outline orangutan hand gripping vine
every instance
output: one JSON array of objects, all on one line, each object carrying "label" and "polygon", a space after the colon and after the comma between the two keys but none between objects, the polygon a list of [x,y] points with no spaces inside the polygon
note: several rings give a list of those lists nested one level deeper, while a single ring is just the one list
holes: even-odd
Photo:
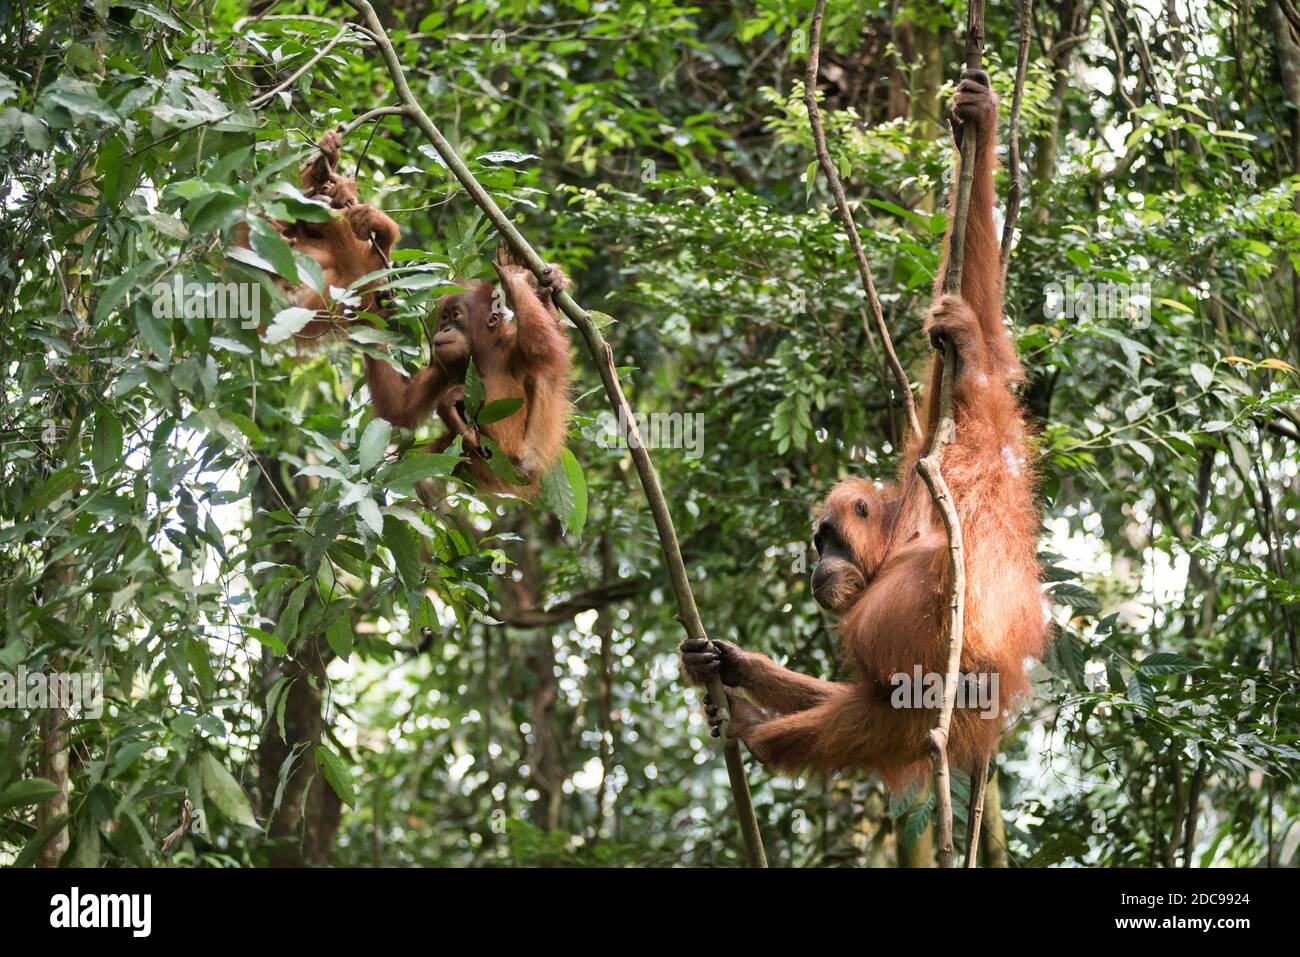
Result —
[{"label": "orangutan hand gripping vine", "polygon": [[[733,730],[759,760],[785,772],[828,774],[847,767],[878,771],[892,788],[902,785],[929,766],[924,744],[938,708],[893,705],[894,675],[944,675],[947,663],[947,541],[942,522],[914,467],[938,425],[942,351],[932,359],[921,436],[910,437],[895,484],[880,486],[861,478],[846,479],[832,489],[822,508],[814,539],[820,557],[812,576],[813,598],[840,617],[841,654],[853,680],[831,683],[795,673],[760,655],[720,641],[686,640],[680,647],[686,677],[699,685],[718,673],[728,691]],[[964,72],[951,108],[955,137],[974,127],[979,145],[967,227],[961,297],[941,295],[941,279],[924,329],[937,349],[948,338],[958,353],[959,369],[953,385],[956,440],[946,450],[942,467],[960,518],[966,553],[965,631],[960,672],[997,678],[996,715],[982,717],[980,707],[959,707],[954,714],[948,750],[954,764],[969,769],[996,750],[1007,703],[1027,690],[1023,659],[1041,655],[1046,630],[1035,545],[1039,522],[1023,417],[1011,387],[1024,377],[1003,319],[998,239],[993,221],[997,102],[983,71]],[[716,703],[707,703],[710,720],[717,718]]]}]

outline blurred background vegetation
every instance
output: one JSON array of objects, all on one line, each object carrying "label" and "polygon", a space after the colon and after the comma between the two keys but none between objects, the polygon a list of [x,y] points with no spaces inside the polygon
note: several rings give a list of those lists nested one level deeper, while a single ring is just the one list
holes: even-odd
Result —
[{"label": "blurred background vegetation", "polygon": [[[650,518],[625,449],[607,448],[598,379],[583,353],[570,444],[583,474],[536,506],[449,492],[437,513],[412,498],[412,475],[447,474],[446,462],[389,456],[367,410],[360,356],[380,343],[418,363],[425,319],[450,277],[486,278],[495,235],[415,130],[390,117],[350,134],[342,170],[401,224],[402,305],[391,327],[303,357],[232,320],[155,316],[154,282],[258,279],[260,272],[225,255],[232,226],[258,214],[293,215],[297,170],[324,129],[395,101],[374,47],[350,30],[284,90],[264,97],[337,37],[350,8],[330,3],[0,1],[0,311],[0,669],[103,672],[104,715],[0,710],[0,863],[90,865],[734,865],[742,858],[720,754],[677,670],[678,627]],[[1063,0],[1034,4],[1020,133],[1027,184],[1006,306],[1030,379],[1023,398],[1040,433],[1045,559],[1057,639],[999,759],[988,811],[986,860],[993,865],[1296,865],[1300,404],[1300,20],[1291,1]],[[702,416],[702,455],[672,447],[654,452],[709,632],[821,676],[834,671],[835,636],[809,595],[811,505],[844,475],[890,475],[903,422],[842,234],[815,166],[802,96],[811,0],[689,5],[668,0],[411,2],[376,2],[420,103],[536,245],[575,276],[579,301],[618,320],[606,329],[635,409]],[[820,72],[826,120],[901,356],[915,375],[928,351],[919,331],[939,256],[951,152],[943,115],[960,63],[965,4],[947,0],[830,3]],[[929,793],[887,794],[869,778],[792,782],[749,768],[770,861],[781,866],[932,864]],[[1016,3],[989,3],[986,60],[1008,113],[1018,38]],[[1133,289],[1126,308],[1062,315],[1052,289],[1092,282]],[[258,250],[283,275],[299,266]]]}]

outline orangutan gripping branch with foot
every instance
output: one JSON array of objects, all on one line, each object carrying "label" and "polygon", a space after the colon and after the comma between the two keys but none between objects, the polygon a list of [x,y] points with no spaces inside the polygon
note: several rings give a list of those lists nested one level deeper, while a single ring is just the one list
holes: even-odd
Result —
[{"label": "orangutan gripping branch with foot", "polygon": [[[840,617],[841,656],[852,681],[832,683],[795,673],[758,654],[719,641],[687,640],[680,648],[687,679],[701,685],[717,673],[728,690],[732,731],[759,760],[783,772],[827,774],[850,767],[878,772],[892,788],[902,785],[929,767],[925,745],[938,705],[896,693],[897,676],[944,676],[947,664],[947,541],[942,522],[915,467],[938,425],[943,340],[954,343],[959,365],[953,387],[956,440],[945,450],[944,471],[960,518],[966,550],[965,632],[960,670],[997,690],[996,708],[957,707],[948,749],[954,764],[969,770],[996,750],[1008,704],[1026,691],[1025,658],[1041,655],[1046,629],[1035,548],[1039,521],[1022,412],[1011,388],[1024,377],[1003,318],[999,246],[993,220],[997,101],[982,70],[964,72],[950,110],[958,146],[964,130],[976,129],[979,147],[966,232],[961,297],[940,294],[941,278],[924,330],[938,350],[932,360],[923,413],[923,435],[910,437],[895,483],[881,486],[859,477],[836,484],[821,509],[814,540],[820,557],[812,577],[814,599]],[[712,722],[717,703],[705,702]]]}]

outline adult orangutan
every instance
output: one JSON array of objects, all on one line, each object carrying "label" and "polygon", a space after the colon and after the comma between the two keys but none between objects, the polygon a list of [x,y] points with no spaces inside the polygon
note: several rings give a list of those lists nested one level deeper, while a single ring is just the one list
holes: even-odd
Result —
[{"label": "adult orangutan", "polygon": [[[895,483],[881,486],[861,478],[848,478],[834,487],[823,504],[814,539],[820,557],[812,576],[813,596],[824,607],[840,616],[841,655],[852,680],[834,683],[791,672],[766,657],[720,641],[688,640],[680,648],[688,680],[701,684],[717,673],[726,687],[733,729],[758,760],[784,772],[828,774],[846,768],[875,770],[894,788],[915,777],[926,765],[925,737],[937,718],[933,700],[922,707],[896,699],[897,676],[946,674],[949,576],[946,537],[941,519],[914,467],[938,425],[942,351],[932,358],[921,435],[909,438]],[[948,752],[955,766],[971,769],[996,750],[1009,702],[1026,691],[1025,658],[1041,655],[1047,631],[1035,548],[1039,519],[1024,419],[1011,387],[1024,377],[1003,319],[999,248],[993,220],[997,101],[982,70],[963,73],[951,110],[958,146],[964,129],[977,129],[979,149],[966,230],[961,297],[937,293],[924,329],[936,347],[950,339],[960,357],[953,386],[956,439],[944,452],[943,473],[954,497],[965,545],[965,629],[960,667],[963,675],[997,677],[998,700],[994,709],[960,708],[954,713]],[[711,721],[717,722],[717,703],[706,702]]]}]

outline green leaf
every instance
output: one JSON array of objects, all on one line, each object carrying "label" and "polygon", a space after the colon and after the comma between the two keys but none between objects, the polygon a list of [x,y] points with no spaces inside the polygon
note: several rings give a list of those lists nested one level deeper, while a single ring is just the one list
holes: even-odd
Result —
[{"label": "green leaf", "polygon": [[40,99],[41,105],[55,105],[67,110],[75,121],[93,120],[114,126],[120,122],[120,118],[115,110],[99,96],[97,88],[89,82],[77,79],[66,73],[59,77],[42,92]]},{"label": "green leaf", "polygon": [[365,472],[373,468],[385,456],[391,435],[392,427],[388,421],[380,418],[374,418],[366,427],[361,437],[359,451],[359,462],[361,470]]},{"label": "green leaf", "polygon": [[30,778],[21,780],[0,791],[0,811],[31,805],[44,801],[59,793],[59,788],[54,782],[43,778]]},{"label": "green leaf", "polygon": [[1066,249],[1064,254],[1079,270],[1085,272],[1091,269],[1092,259],[1087,252],[1082,249],[1076,248]]},{"label": "green leaf", "polygon": [[21,511],[35,518],[40,518],[40,511],[73,489],[80,480],[80,474],[75,466],[66,466],[50,475],[34,495],[25,502]]},{"label": "green leaf", "polygon": [[226,411],[222,413],[222,417],[231,423],[248,438],[253,445],[263,445],[266,441],[266,436],[256,424],[247,415],[234,411]]},{"label": "green leaf", "polygon": [[465,393],[465,407],[467,416],[471,419],[476,419],[478,411],[483,405],[486,396],[484,384],[475,365],[471,359],[467,371],[464,385]]},{"label": "green leaf", "polygon": [[253,626],[246,625],[243,630],[248,634],[270,649],[275,655],[284,655],[287,651],[287,647],[283,641],[275,635]]},{"label": "green leaf", "polygon": [[300,279],[303,283],[323,297],[327,295],[328,291],[323,272],[317,262],[299,250],[295,249],[294,253],[295,261]]},{"label": "green leaf", "polygon": [[869,199],[868,202],[872,205],[913,222],[928,231],[930,224],[929,217],[917,213],[887,201],[874,199]]},{"label": "green leaf", "polygon": [[346,661],[351,657],[354,641],[354,632],[349,617],[344,615],[337,618],[326,628],[325,635],[327,643],[330,647],[341,660]]},{"label": "green leaf", "polygon": [[78,833],[72,859],[69,863],[71,867],[84,868],[98,867],[100,863],[102,845],[100,831],[97,823],[92,815],[83,815],[78,828]]},{"label": "green leaf", "polygon": [[746,20],[742,23],[738,38],[742,43],[746,43],[764,32],[772,26],[773,20],[773,14],[767,14]]},{"label": "green leaf", "polygon": [[314,310],[301,307],[289,307],[278,312],[274,317],[266,332],[265,341],[270,344],[274,344],[286,341],[293,337],[305,327],[316,315]]},{"label": "green leaf", "polygon": [[304,579],[293,590],[286,601],[276,625],[274,634],[277,641],[286,648],[292,645],[298,636],[299,619],[304,605],[312,590],[312,580]]},{"label": "green leaf", "polygon": [[542,475],[541,484],[543,500],[559,519],[567,531],[580,535],[585,524],[588,507],[586,482],[581,467],[571,451],[567,448],[562,450],[560,457],[554,465]]},{"label": "green leaf", "polygon": [[904,790],[897,792],[887,792],[888,801],[887,806],[888,816],[896,822],[900,821],[914,802],[919,792],[919,786],[914,783]]},{"label": "green leaf", "polygon": [[134,312],[136,324],[145,345],[163,362],[170,361],[172,344],[173,326],[172,317],[167,314],[165,309],[159,309],[159,314],[155,315],[154,308],[143,299],[138,299]]},{"label": "green leaf", "polygon": [[228,192],[217,192],[187,204],[183,212],[192,236],[196,237],[218,230],[235,218],[237,212],[243,209],[243,202],[240,197]]},{"label": "green leaf", "polygon": [[499,164],[503,163],[514,164],[540,159],[536,154],[525,153],[514,150],[497,150],[478,155],[475,159],[482,163]]},{"label": "green leaf", "polygon": [[1135,672],[1129,680],[1126,691],[1128,698],[1143,707],[1149,709],[1154,707],[1155,702],[1154,691],[1147,677],[1139,672]]},{"label": "green leaf", "polygon": [[199,758],[203,793],[227,819],[236,824],[253,828],[259,827],[246,794],[233,776],[213,753],[204,750]]},{"label": "green leaf", "polygon": [[1108,688],[1110,692],[1117,695],[1121,693],[1125,685],[1119,661],[1114,655],[1109,655],[1105,663],[1107,678]]},{"label": "green leaf", "polygon": [[1060,583],[1051,590],[1052,599],[1057,603],[1074,609],[1078,614],[1087,615],[1096,615],[1101,609],[1100,601],[1090,592],[1081,586],[1071,583]]},{"label": "green leaf", "polygon": [[543,474],[540,482],[543,502],[560,520],[566,528],[574,507],[573,495],[562,465],[558,461]]},{"label": "green leaf", "polygon": [[475,418],[477,425],[485,425],[508,418],[520,409],[524,403],[524,399],[519,397],[507,397],[492,401],[484,405]]},{"label": "green leaf", "polygon": [[[283,691],[277,702],[275,713],[277,729],[283,742],[287,743],[287,736],[285,720],[289,696],[295,677],[288,679],[288,684]],[[279,805],[278,798],[281,796],[278,791],[276,805],[277,809]],[[307,742],[302,742],[300,746],[305,747]],[[295,745],[295,756],[299,746]]]},{"label": "green leaf", "polygon": [[400,460],[387,465],[376,474],[375,483],[386,488],[410,485],[427,478],[450,476],[461,459],[458,455],[448,453],[409,452]]},{"label": "green leaf", "polygon": [[1062,629],[1057,629],[1055,636],[1048,648],[1045,662],[1053,672],[1064,675],[1076,690],[1088,690],[1085,677],[1086,649],[1072,632]]},{"label": "green leaf", "polygon": [[344,805],[351,807],[355,805],[355,790],[350,778],[349,770],[341,758],[325,746],[317,746],[314,751],[317,764],[327,781]]},{"label": "green leaf", "polygon": [[904,827],[904,839],[907,847],[913,847],[917,840],[929,825],[933,816],[934,804],[934,797],[933,793],[927,793],[923,799],[917,804],[907,818]]},{"label": "green leaf", "polygon": [[292,248],[283,238],[266,220],[259,216],[251,216],[248,221],[250,242],[255,251],[271,264],[275,273],[291,283],[299,283],[299,275]]},{"label": "green leaf", "polygon": [[276,218],[294,221],[327,222],[333,218],[333,212],[327,204],[319,200],[309,199],[296,187],[286,184],[282,184],[275,188],[277,198],[273,204],[269,204],[265,211]]},{"label": "green leaf", "polygon": [[186,641],[186,657],[200,690],[205,697],[211,697],[215,692],[215,677],[213,673],[209,652],[206,643],[191,638]]},{"label": "green leaf", "polygon": [[1138,663],[1138,670],[1144,674],[1151,675],[1180,675],[1190,673],[1204,667],[1201,663],[1173,653],[1159,652],[1147,656]]},{"label": "green leaf", "polygon": [[384,528],[384,517],[377,504],[374,500],[368,497],[362,497],[356,504],[357,513],[366,526],[377,536],[382,536]]},{"label": "green leaf", "polygon": [[154,270],[156,263],[146,262],[126,271],[109,282],[103,293],[98,299],[94,313],[93,322],[96,326],[100,325],[131,289]]},{"label": "green leaf", "polygon": [[1193,309],[1186,305],[1178,301],[1165,298],[1161,298],[1156,300],[1161,304],[1180,312],[1188,314],[1195,314]]},{"label": "green leaf", "polygon": [[20,869],[32,866],[35,862],[40,852],[45,846],[68,822],[71,817],[67,814],[62,814],[52,819],[47,823],[29,840],[11,866]]},{"label": "green leaf", "polygon": [[328,548],[336,539],[346,520],[346,514],[340,509],[331,509],[318,519],[313,529],[311,542],[306,550],[303,561],[303,568],[315,575]]},{"label": "green leaf", "polygon": [[385,542],[392,553],[399,576],[408,589],[416,591],[424,584],[424,565],[421,559],[420,544],[415,534],[405,523],[395,521],[387,523]]},{"label": "green leaf", "polygon": [[818,159],[813,159],[808,165],[805,172],[805,202],[810,202],[816,186],[818,167]]},{"label": "green leaf", "polygon": [[105,405],[97,404],[95,408],[94,423],[94,431],[92,437],[92,461],[97,480],[103,481],[122,465],[123,433],[121,422]]},{"label": "green leaf", "polygon": [[517,473],[509,457],[485,434],[481,434],[480,439],[481,445],[488,453],[488,457],[485,461],[489,468],[502,482],[517,486],[521,486],[527,484],[523,478]]}]

